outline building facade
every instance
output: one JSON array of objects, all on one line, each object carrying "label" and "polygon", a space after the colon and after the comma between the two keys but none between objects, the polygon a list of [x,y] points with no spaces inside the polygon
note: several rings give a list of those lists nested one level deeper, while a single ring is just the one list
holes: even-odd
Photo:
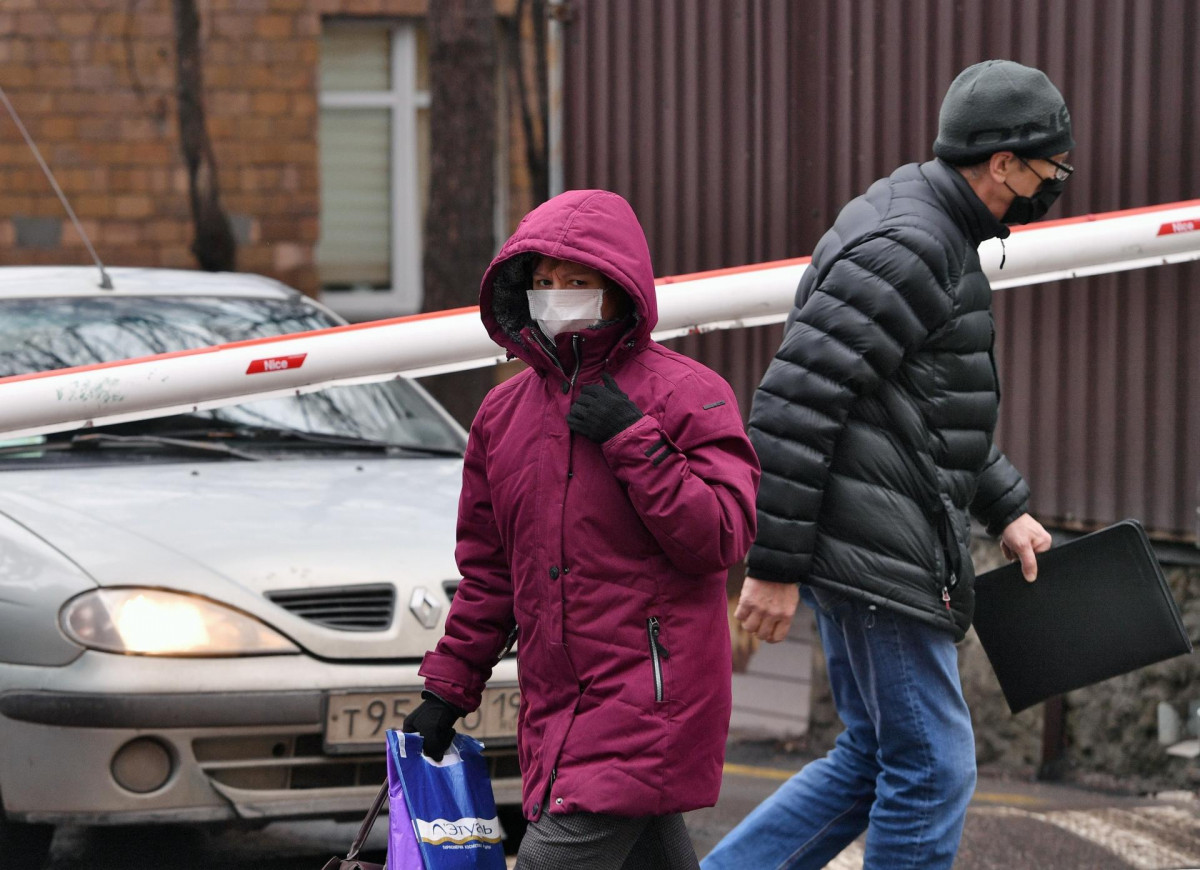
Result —
[{"label": "building facade", "polygon": [[[355,319],[379,318],[421,310],[422,219],[429,187],[429,95],[427,0],[198,0],[204,108],[220,200],[237,240],[237,269],[276,277]],[[0,83],[53,172],[102,260],[110,264],[194,268],[188,174],[182,157],[178,118],[176,59],[178,36],[171,0],[8,0],[0,6]],[[0,264],[87,263],[90,255],[11,119],[0,116]],[[516,0],[497,0],[497,113],[479,122],[497,125],[495,234],[502,239],[513,219],[532,205],[520,123],[514,121],[514,62],[521,49],[514,37]]]}]

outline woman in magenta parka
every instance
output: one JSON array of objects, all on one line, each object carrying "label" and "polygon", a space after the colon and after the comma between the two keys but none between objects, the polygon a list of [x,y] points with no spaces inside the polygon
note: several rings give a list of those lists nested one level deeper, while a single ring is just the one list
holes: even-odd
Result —
[{"label": "woman in magenta parka", "polygon": [[490,391],[474,420],[465,457],[456,554],[462,577],[440,643],[424,658],[425,701],[404,724],[424,736],[426,754],[439,758],[452,737],[455,719],[478,708],[484,686],[514,624],[518,627],[521,704],[518,731],[524,814],[530,822],[517,864],[521,868],[613,866],[693,867],[697,864],[680,813],[716,803],[730,711],[731,660],[725,585],[726,569],[744,557],[755,535],[755,498],[760,471],[731,389],[718,374],[649,338],[658,318],[652,267],[645,236],[628,202],[610,191],[578,190],[559,195],[529,213],[484,274],[480,295],[481,317],[492,339],[530,367]]}]

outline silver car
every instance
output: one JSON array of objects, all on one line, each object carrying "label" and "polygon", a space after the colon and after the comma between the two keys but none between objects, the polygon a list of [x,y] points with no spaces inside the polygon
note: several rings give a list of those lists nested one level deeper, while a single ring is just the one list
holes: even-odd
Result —
[{"label": "silver car", "polygon": [[[55,824],[203,823],[362,816],[385,776],[383,737],[419,701],[421,656],[438,640],[458,578],[452,551],[465,433],[415,382],[395,380],[254,402],[186,415],[0,442],[0,867],[37,866]],[[0,377],[335,326],[339,318],[294,290],[259,276],[142,269],[110,269],[115,290],[99,290],[96,270],[80,268],[0,268]],[[518,824],[519,780],[514,741],[518,703],[515,657],[499,661],[479,712],[460,725],[488,745],[497,800]]]}]

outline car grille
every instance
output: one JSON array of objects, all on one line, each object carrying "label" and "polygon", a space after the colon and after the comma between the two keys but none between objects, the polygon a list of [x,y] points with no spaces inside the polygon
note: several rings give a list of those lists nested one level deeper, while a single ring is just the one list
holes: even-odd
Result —
[{"label": "car grille", "polygon": [[292,613],[322,626],[345,631],[383,631],[390,626],[393,618],[396,594],[395,587],[390,584],[377,584],[348,587],[333,587],[286,590],[274,590],[266,593],[268,599]]},{"label": "car grille", "polygon": [[[193,750],[196,760],[207,775],[223,785],[246,790],[302,790],[369,785],[377,785],[386,778],[386,765],[382,744],[376,753],[350,756],[331,756],[324,753],[321,734],[282,734],[199,738],[193,740]],[[520,776],[515,746],[498,746],[484,750],[492,780]]]}]

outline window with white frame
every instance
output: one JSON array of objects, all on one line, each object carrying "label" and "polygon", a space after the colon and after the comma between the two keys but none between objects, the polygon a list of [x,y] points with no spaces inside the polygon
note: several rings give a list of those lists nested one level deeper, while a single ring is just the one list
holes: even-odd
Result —
[{"label": "window with white frame", "polygon": [[424,24],[418,21],[366,22],[327,20],[321,40],[319,136],[321,191],[320,238],[315,252],[323,302],[350,320],[376,319],[419,311],[422,298],[422,228],[428,175],[429,101]]}]

